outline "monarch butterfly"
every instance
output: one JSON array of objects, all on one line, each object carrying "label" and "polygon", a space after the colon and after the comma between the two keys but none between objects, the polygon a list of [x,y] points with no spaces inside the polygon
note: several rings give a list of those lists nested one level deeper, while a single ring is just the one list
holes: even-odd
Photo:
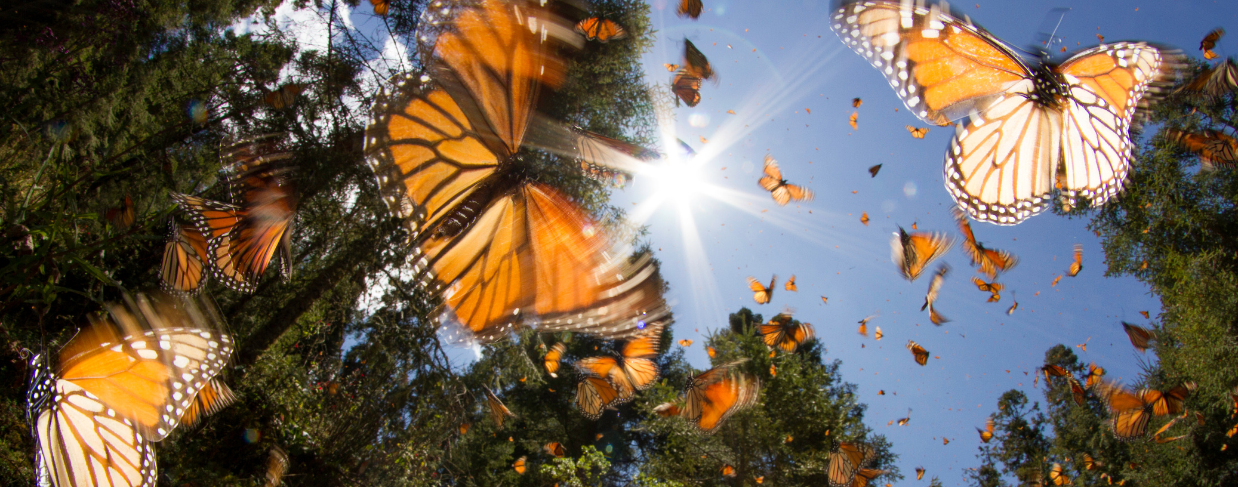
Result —
[{"label": "monarch butterfly", "polygon": [[1053,377],[1070,377],[1070,373],[1063,367],[1056,365],[1046,365],[1041,367],[1047,382]]},{"label": "monarch butterfly", "polygon": [[909,408],[908,415],[909,416],[902,418],[898,419],[897,422],[899,426],[904,426],[908,424],[910,420],[910,415],[911,411]]},{"label": "monarch butterfly", "polygon": [[680,0],[677,11],[677,15],[681,17],[687,16],[693,19],[698,19],[702,11],[703,7],[702,0]]},{"label": "monarch butterfly", "polygon": [[1201,133],[1193,133],[1176,130],[1166,130],[1166,137],[1198,155],[1202,166],[1206,170],[1212,170],[1218,167],[1232,167],[1238,163],[1238,140],[1221,132],[1210,130],[1206,130]]},{"label": "monarch butterfly", "polygon": [[514,418],[516,417],[489,388],[483,387],[487,402],[489,416],[499,429],[502,429],[506,418],[509,417]]},{"label": "monarch butterfly", "polygon": [[758,484],[763,484],[764,476],[754,476],[754,481]]},{"label": "monarch butterfly", "polygon": [[925,473],[925,469],[919,466],[915,469],[917,481],[918,480],[922,480],[923,477]]},{"label": "monarch butterfly", "polygon": [[932,279],[931,279],[929,288],[926,294],[925,301],[921,308],[921,312],[932,306],[937,299],[940,289],[944,283],[944,278],[948,273],[950,269],[949,265],[943,263],[938,269]]},{"label": "monarch butterfly", "polygon": [[803,187],[789,184],[783,177],[777,161],[772,156],[767,154],[764,160],[763,176],[757,181],[763,189],[770,191],[773,198],[780,206],[784,206],[792,200],[799,201],[810,201],[813,197],[812,191]]},{"label": "monarch butterfly", "polygon": [[972,280],[973,284],[977,286],[978,290],[985,292],[989,292],[994,295],[997,295],[1004,288],[1003,284],[996,282],[986,282],[979,278],[973,275]]},{"label": "monarch butterfly", "polygon": [[981,441],[985,443],[989,443],[994,436],[994,432],[995,422],[991,416],[986,422],[985,429],[981,429],[977,428]]},{"label": "monarch butterfly", "polygon": [[758,331],[768,348],[778,348],[789,353],[793,352],[805,342],[813,338],[814,334],[814,327],[809,323],[801,323],[793,321],[791,315],[782,313],[772,318],[769,323],[760,325]]},{"label": "monarch butterfly", "polygon": [[1101,377],[1105,376],[1105,370],[1102,368],[1097,366],[1093,363],[1089,363],[1089,371],[1084,386],[1090,389],[1099,382]]},{"label": "monarch butterfly", "polygon": [[784,285],[784,289],[788,291],[797,292],[796,279],[795,275],[791,275],[791,276],[788,280]]},{"label": "monarch butterfly", "polygon": [[1155,333],[1145,328],[1125,322],[1121,323],[1130,341],[1134,347],[1142,353],[1145,352],[1149,345],[1149,342],[1156,339]]},{"label": "monarch butterfly", "polygon": [[678,416],[681,412],[680,406],[674,403],[667,402],[659,405],[654,408],[655,413],[662,417]]},{"label": "monarch butterfly", "polygon": [[543,446],[543,450],[548,454],[553,456],[559,458],[566,456],[566,449],[561,443],[557,442],[549,442]]},{"label": "monarch butterfly", "polygon": [[852,99],[852,106],[856,108],[860,107],[862,103],[862,99],[858,97]]},{"label": "monarch butterfly", "polygon": [[956,206],[952,212],[964,237],[963,250],[971,260],[973,266],[979,265],[980,271],[988,275],[990,280],[994,280],[999,272],[1004,272],[1014,267],[1018,262],[1018,258],[1006,251],[989,249],[982,244],[977,242],[966,214]]},{"label": "monarch butterfly", "polygon": [[664,68],[665,66],[668,72],[673,72],[679,69],[681,65],[677,64],[664,63]]},{"label": "monarch butterfly", "polygon": [[459,433],[462,435],[467,434],[472,424],[468,423],[461,423],[458,428]]},{"label": "monarch butterfly", "polygon": [[875,178],[876,174],[877,175],[881,168],[883,164],[876,164],[878,165],[871,166],[868,170],[869,173],[870,171],[870,177]]},{"label": "monarch butterfly", "polygon": [[1084,396],[1085,392],[1083,388],[1073,376],[1068,377],[1068,383],[1070,388],[1072,399],[1077,405],[1082,406],[1084,403],[1085,398]]},{"label": "monarch butterfly", "polygon": [[860,322],[860,326],[858,327],[857,332],[863,336],[867,337],[867,329],[866,322],[861,321],[863,322]]},{"label": "monarch butterfly", "polygon": [[105,211],[105,217],[115,228],[126,229],[133,225],[135,221],[135,214],[133,202],[130,196],[127,193],[123,198],[121,206],[115,208],[111,208]]},{"label": "monarch butterfly", "polygon": [[935,325],[939,326],[947,322],[952,321],[938,313],[938,312],[935,308],[931,307],[929,308],[930,316],[930,321]]},{"label": "monarch butterfly", "polygon": [[1008,316],[1009,315],[1013,315],[1013,313],[1018,307],[1018,303],[1016,300],[1007,311]]},{"label": "monarch butterfly", "polygon": [[713,78],[715,74],[706,56],[690,41],[686,39],[684,41],[683,68],[685,73],[689,76],[703,80],[708,80]]},{"label": "monarch butterfly", "polygon": [[839,442],[831,452],[829,456],[829,464],[827,474],[830,487],[850,487],[855,479],[857,472],[866,464],[873,460],[876,454],[874,449],[864,444],[845,442]]},{"label": "monarch butterfly", "polygon": [[1029,66],[1012,48],[966,18],[955,18],[944,5],[925,5],[893,0],[848,1],[834,14],[832,27],[844,42],[882,72],[910,110],[924,121],[941,126],[968,115],[968,123],[959,125],[945,159],[945,178],[952,197],[975,219],[1010,226],[1046,208],[1054,174],[1059,171],[1059,159],[1066,173],[1065,196],[1088,198],[1097,207],[1119,192],[1129,169],[1132,148],[1127,128],[1142,96],[1155,84],[1163,84],[1179,65],[1177,58],[1145,42],[1120,42],[1083,50],[1058,65],[1046,59]]},{"label": "monarch butterfly", "polygon": [[26,407],[36,441],[36,473],[50,485],[154,485],[156,476],[155,452],[151,443],[164,439],[182,420],[184,414],[193,404],[198,393],[225,365],[233,350],[231,337],[217,331],[220,321],[209,301],[172,300],[140,295],[126,296],[123,304],[108,305],[109,318],[90,317],[90,325],[81,331],[60,350],[56,365],[43,353],[31,357],[31,376]]},{"label": "monarch butterfly", "polygon": [[701,100],[700,89],[703,81],[699,78],[691,76],[682,68],[673,77],[671,85],[672,91],[678,98],[676,101],[677,105],[680,99],[689,107],[695,107]]},{"label": "monarch butterfly", "polygon": [[1150,316],[1148,311],[1137,311],[1146,319],[1150,319]]},{"label": "monarch butterfly", "polygon": [[768,304],[772,298],[772,296],[776,281],[776,274],[771,279],[770,283],[767,288],[753,277],[749,276],[748,279],[748,284],[750,288],[754,293],[754,299],[757,304]]},{"label": "monarch butterfly", "polygon": [[1231,92],[1238,90],[1238,65],[1230,58],[1210,68],[1205,68],[1188,83],[1178,90],[1191,93],[1199,93],[1209,97],[1219,97]]},{"label": "monarch butterfly", "polygon": [[553,345],[543,358],[544,366],[550,376],[557,379],[557,372],[560,367],[560,362],[563,356],[566,352],[566,347],[564,343],[560,342]]},{"label": "monarch butterfly", "polygon": [[526,471],[526,456],[522,456],[516,460],[513,464],[513,469],[519,474],[523,475]]},{"label": "monarch butterfly", "polygon": [[913,138],[919,139],[923,139],[927,133],[930,129],[927,127],[922,127],[918,128],[910,125],[906,125],[906,128],[909,132]]},{"label": "monarch butterfly", "polygon": [[1090,455],[1086,453],[1082,453],[1083,459],[1082,464],[1086,470],[1093,470],[1098,467],[1102,466],[1101,462],[1097,461]]},{"label": "monarch butterfly", "polygon": [[265,473],[266,483],[266,487],[275,487],[280,485],[282,478],[287,472],[289,465],[289,459],[286,452],[277,446],[273,446],[269,452],[267,463],[267,468]]},{"label": "monarch butterfly", "polygon": [[954,245],[954,240],[944,233],[932,232],[913,232],[909,234],[900,225],[899,232],[891,238],[892,258],[903,277],[910,281],[916,280],[926,267],[933,261],[945,254]]},{"label": "monarch butterfly", "polygon": [[587,419],[596,420],[600,417],[604,409],[616,403],[619,399],[619,392],[611,382],[604,378],[595,377],[588,375],[583,375],[581,381],[578,385],[574,404]]},{"label": "monarch butterfly", "polygon": [[1218,28],[1209,32],[1201,41],[1199,48],[1203,53],[1204,58],[1208,60],[1216,59],[1219,56],[1211,50],[1215,47],[1217,41],[1225,34],[1225,30],[1222,28]]},{"label": "monarch butterfly", "polygon": [[430,291],[441,295],[444,307],[435,315],[442,324],[461,325],[465,337],[487,342],[506,336],[520,321],[535,318],[542,333],[568,330],[612,336],[627,336],[661,316],[663,305],[655,263],[645,258],[632,263],[611,253],[610,237],[579,207],[553,188],[530,180],[514,160],[530,121],[534,99],[542,85],[554,86],[562,82],[562,62],[541,52],[535,35],[523,26],[507,2],[488,0],[473,6],[453,9],[433,47],[433,76],[398,78],[390,92],[385,88],[376,98],[366,136],[366,155],[390,211],[405,221],[420,259],[420,276]]},{"label": "monarch butterfly", "polygon": [[686,339],[682,339],[678,341],[679,346],[688,347],[692,345],[693,341],[694,340]]},{"label": "monarch butterfly", "polygon": [[716,353],[715,349],[712,347],[707,347],[707,352],[708,356],[712,359],[715,357]]},{"label": "monarch butterfly", "polygon": [[1069,265],[1068,276],[1075,277],[1082,270],[1082,244],[1075,244],[1074,249],[1074,261]]},{"label": "monarch butterfly", "polygon": [[1183,401],[1189,393],[1189,388],[1184,384],[1165,392],[1149,389],[1144,389],[1136,393],[1126,389],[1117,384],[1102,380],[1097,384],[1098,394],[1114,416],[1110,419],[1109,424],[1118,440],[1127,441],[1145,436],[1147,425],[1153,415],[1157,416],[1181,413],[1183,406]]},{"label": "monarch butterfly", "polygon": [[236,396],[226,384],[216,377],[211,379],[204,384],[192,402],[185,410],[180,419],[181,423],[187,427],[193,427],[206,416],[213,414],[235,402]]},{"label": "monarch butterfly", "polygon": [[208,260],[207,241],[194,225],[182,225],[169,220],[169,232],[160,270],[161,285],[165,291],[175,294],[195,294],[200,291],[205,280],[207,269],[205,264]]},{"label": "monarch butterfly", "polygon": [[849,124],[853,130],[859,129],[858,128],[857,122],[858,118],[858,112],[853,112],[849,117]]},{"label": "monarch butterfly", "polygon": [[658,351],[659,336],[651,334],[627,340],[617,357],[604,356],[581,359],[576,364],[577,368],[587,375],[607,379],[619,393],[619,400],[624,403],[632,398],[636,390],[644,390],[653,385],[660,373],[655,361]]},{"label": "monarch butterfly", "polygon": [[[264,93],[264,102],[269,106],[276,109],[283,109],[292,105],[298,96],[309,86],[304,83],[288,83],[281,86],[277,90]],[[387,7],[387,2],[384,0],[370,0],[377,15],[386,15]]]},{"label": "monarch butterfly", "polygon": [[921,366],[925,366],[930,353],[917,343],[918,342],[908,340],[906,347],[913,355],[916,362]]},{"label": "monarch butterfly", "polygon": [[870,220],[866,212],[862,212],[862,215],[860,220],[863,225],[868,226],[868,224]]},{"label": "monarch butterfly", "polygon": [[596,17],[591,17],[580,21],[575,24],[575,31],[585,36],[586,40],[594,40],[604,43],[614,40],[622,39],[627,37],[627,32],[622,26],[613,21]]},{"label": "monarch butterfly", "polygon": [[742,362],[732,362],[709,370],[699,375],[689,378],[686,388],[684,405],[681,411],[681,416],[688,420],[699,430],[705,434],[713,434],[733,414],[752,405],[758,397],[760,385],[759,379],[749,374],[736,371],[735,367]]},{"label": "monarch butterfly", "polygon": [[1060,464],[1055,462],[1049,472],[1049,477],[1053,484],[1058,486],[1065,485],[1072,485],[1073,483],[1072,479],[1064,474],[1063,468]]},{"label": "monarch butterfly", "polygon": [[866,487],[872,479],[886,472],[884,470],[860,468],[856,473],[855,479],[851,485],[851,487]]},{"label": "monarch butterfly", "polygon": [[874,336],[875,340],[876,340],[880,341],[883,336],[883,334],[879,326],[877,326],[875,330]]},{"label": "monarch butterfly", "polygon": [[828,297],[825,296],[821,296],[821,301],[822,299],[823,304],[828,304]]},{"label": "monarch butterfly", "polygon": [[728,464],[729,465],[724,465],[721,469],[722,476],[728,478],[732,478],[736,476],[734,467]]}]

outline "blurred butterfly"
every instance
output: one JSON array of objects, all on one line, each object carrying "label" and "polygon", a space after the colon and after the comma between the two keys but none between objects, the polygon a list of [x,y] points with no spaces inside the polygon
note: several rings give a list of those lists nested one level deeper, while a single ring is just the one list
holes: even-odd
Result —
[{"label": "blurred butterfly", "polygon": [[690,76],[683,68],[674,75],[671,85],[672,91],[678,98],[676,104],[680,99],[689,107],[695,107],[701,100],[701,96],[699,92],[703,81],[699,78]]},{"label": "blurred butterfly", "polygon": [[768,348],[777,348],[789,353],[793,352],[801,345],[814,337],[814,327],[809,323],[798,323],[792,320],[791,314],[781,313],[770,319],[770,323],[759,325],[758,331]]},{"label": "blurred butterfly", "polygon": [[1095,385],[1099,383],[1101,377],[1105,376],[1105,369],[1097,366],[1093,363],[1089,363],[1089,371],[1084,386],[1090,389]]},{"label": "blurred butterfly", "polygon": [[1218,28],[1209,32],[1201,41],[1199,48],[1203,53],[1204,58],[1208,60],[1216,59],[1219,56],[1211,50],[1215,47],[1217,41],[1225,34],[1225,30],[1222,28]]},{"label": "blurred butterfly", "polygon": [[943,445],[948,445],[948,444],[950,440],[948,438],[942,437]]},{"label": "blurred butterfly", "polygon": [[858,112],[854,112],[850,115],[849,120],[849,124],[853,130],[858,129],[857,122],[858,116]]},{"label": "blurred butterfly", "polygon": [[1149,346],[1149,342],[1156,339],[1155,333],[1145,328],[1125,322],[1121,322],[1124,330],[1133,346],[1143,354]]},{"label": "blurred butterfly", "polygon": [[688,40],[684,39],[683,69],[688,75],[703,80],[708,80],[713,78],[715,74],[706,56]]},{"label": "blurred butterfly", "polygon": [[703,8],[702,0],[680,0],[677,10],[677,15],[681,17],[689,17],[695,20],[699,18]]},{"label": "blurred butterfly", "polygon": [[1190,151],[1198,155],[1202,166],[1206,170],[1212,170],[1218,167],[1232,167],[1238,164],[1238,140],[1222,132],[1211,130],[1205,130],[1201,133],[1194,133],[1170,129],[1165,130],[1166,138],[1175,142]]},{"label": "blurred butterfly", "polygon": [[903,277],[910,281],[916,280],[925,268],[933,261],[945,254],[954,245],[954,240],[944,233],[934,232],[915,232],[909,233],[899,226],[899,232],[891,238],[892,258]]},{"label": "blurred butterfly", "polygon": [[1082,406],[1084,403],[1085,398],[1084,396],[1085,392],[1083,388],[1073,376],[1067,378],[1073,400],[1077,405]]},{"label": "blurred butterfly", "polygon": [[673,72],[679,69],[681,65],[677,64],[674,64],[664,63],[664,68],[665,66],[668,72]]},{"label": "blurred butterfly", "polygon": [[991,416],[986,422],[985,429],[981,429],[977,428],[980,438],[982,442],[986,443],[990,442],[994,435],[994,429],[995,425],[994,421]]},{"label": "blurred butterfly", "polygon": [[883,336],[883,334],[879,326],[875,328],[875,331],[874,336],[875,340],[876,340],[880,341]]},{"label": "blurred butterfly", "polygon": [[[43,353],[32,356],[30,363],[31,375],[26,407],[36,441],[35,476],[54,486],[87,485],[155,485],[156,469],[154,443],[166,438],[184,419],[184,414],[194,407],[190,420],[216,409],[215,402],[195,402],[203,387],[218,387],[211,381],[222,369],[233,352],[231,337],[219,331],[221,323],[210,300],[174,300],[126,295],[124,304],[108,305],[109,319],[88,315],[91,324],[71,339],[54,359]],[[215,396],[203,401],[227,400]],[[98,476],[107,471],[105,480]]]},{"label": "blurred butterfly", "polygon": [[863,225],[868,226],[868,224],[870,220],[866,212],[862,212],[862,215],[860,220]]},{"label": "blurred butterfly", "polygon": [[721,470],[722,476],[728,478],[732,478],[736,476],[735,469],[730,465],[724,465]]},{"label": "blurred butterfly", "polygon": [[667,402],[669,403],[663,403],[655,407],[653,411],[661,417],[679,416],[682,410],[678,404]]},{"label": "blurred butterfly", "polygon": [[263,274],[274,257],[279,256],[280,273],[286,281],[292,274],[291,237],[294,227],[297,198],[288,177],[289,167],[283,162],[291,157],[287,152],[271,153],[282,149],[277,141],[282,136],[275,134],[245,139],[224,150],[223,155],[237,174],[229,180],[229,187],[236,187],[234,204],[218,202],[173,192],[170,196],[188,215],[207,242],[207,256],[213,276],[233,290],[244,293],[253,292],[256,282]]},{"label": "blurred butterfly", "polygon": [[[942,127],[967,115],[968,123],[959,125],[946,157],[945,180],[952,197],[975,219],[1011,226],[1046,208],[1053,176],[1063,165],[1068,178],[1062,191],[1072,199],[1080,197],[1090,200],[1093,206],[1101,206],[1119,191],[1130,167],[1131,145],[1128,130],[1131,119],[1149,85],[1167,82],[1179,64],[1178,57],[1145,42],[1122,42],[1086,49],[1057,65],[1045,59],[1029,65],[1009,46],[968,19],[954,17],[945,5],[919,5],[895,0],[848,0],[834,13],[832,28],[846,44],[884,73],[896,93],[919,119]],[[1040,127],[1030,133],[1025,127]]]},{"label": "blurred butterfly", "polygon": [[870,177],[875,178],[876,174],[877,175],[881,168],[883,164],[876,164],[878,165],[871,166],[868,170],[869,173],[870,171]]},{"label": "blurred butterfly", "polygon": [[515,418],[516,417],[489,388],[483,387],[487,402],[489,416],[499,429],[503,428],[504,422],[507,417]]},{"label": "blurred butterfly", "polygon": [[274,445],[269,451],[265,475],[266,481],[266,487],[276,487],[280,485],[283,477],[287,472],[289,465],[289,460],[286,452]]},{"label": "blurred butterfly", "polygon": [[1049,472],[1049,477],[1055,486],[1068,485],[1072,485],[1073,483],[1071,479],[1064,474],[1063,468],[1060,464],[1055,462]]},{"label": "blurred butterfly", "polygon": [[1144,389],[1137,392],[1133,392],[1115,383],[1102,380],[1096,384],[1097,393],[1110,411],[1112,416],[1108,423],[1118,440],[1127,441],[1144,437],[1148,423],[1153,415],[1160,416],[1180,413],[1183,409],[1183,402],[1189,393],[1187,385],[1180,385],[1168,391],[1161,391],[1150,389]]},{"label": "blurred butterfly", "polygon": [[755,483],[759,484],[763,484],[764,476],[754,476],[754,479]]},{"label": "blurred butterfly", "polygon": [[712,347],[707,347],[707,353],[708,355],[711,359],[715,357],[716,353],[715,349]]},{"label": "blurred butterfly", "polygon": [[565,343],[559,342],[550,347],[550,349],[543,358],[544,367],[551,377],[557,378],[557,372],[560,367],[560,362],[566,351]]},{"label": "blurred butterfly", "polygon": [[973,266],[978,265],[981,272],[985,273],[991,281],[996,278],[997,274],[1004,272],[1014,267],[1018,262],[1018,258],[1006,251],[985,248],[983,244],[977,242],[966,214],[956,206],[952,212],[964,237],[963,250],[971,260]]},{"label": "blurred butterfly", "polygon": [[682,339],[678,341],[679,346],[688,347],[692,345],[693,341],[694,340],[686,339]]},{"label": "blurred butterfly", "polygon": [[1016,310],[1018,306],[1018,302],[1016,300],[1007,311],[1007,315],[1012,315],[1015,310]]},{"label": "blurred butterfly", "polygon": [[911,410],[909,408],[908,415],[909,416],[902,418],[898,419],[897,422],[899,426],[904,426],[909,423]]},{"label": "blurred butterfly", "polygon": [[922,467],[917,466],[915,470],[916,474],[916,479],[921,481],[925,473],[925,469]]},{"label": "blurred butterfly", "polygon": [[370,0],[371,5],[372,3],[374,14],[381,16],[386,16],[389,10],[389,0]]},{"label": "blurred butterfly", "polygon": [[[297,98],[308,86],[308,84],[302,83],[288,83],[281,86],[277,89],[264,94],[264,102],[269,106],[276,109],[283,109],[292,106]],[[387,3],[385,0],[375,3],[376,0],[370,0],[374,5],[376,14],[381,15],[386,15]],[[379,11],[380,3],[382,11]]]},{"label": "blurred butterfly", "polygon": [[685,392],[684,406],[681,411],[681,416],[685,418],[704,434],[711,434],[717,431],[729,416],[754,404],[758,396],[760,383],[758,379],[748,374],[737,371],[735,367],[741,362],[732,362],[712,369],[689,379]]},{"label": "blurred butterfly", "polygon": [[780,206],[784,206],[792,200],[799,201],[810,201],[813,197],[812,191],[803,187],[789,184],[783,177],[777,161],[772,156],[767,154],[764,160],[764,176],[759,179],[758,183],[764,189],[771,192],[771,196]]},{"label": "blurred butterfly", "polygon": [[822,299],[823,304],[828,304],[828,298],[825,296],[821,296],[821,301]]},{"label": "blurred butterfly", "polygon": [[986,282],[973,275],[972,280],[973,284],[976,285],[979,290],[983,292],[990,292],[991,294],[990,302],[997,301],[999,297],[999,293],[1003,289],[1004,285],[996,282]]},{"label": "blurred butterfly", "polygon": [[627,37],[627,32],[622,26],[613,21],[596,17],[591,17],[580,21],[574,25],[575,31],[584,36],[588,40],[594,40],[604,43],[614,40],[622,39]]},{"label": "blurred butterfly", "polygon": [[515,461],[513,465],[513,469],[519,474],[523,475],[526,470],[526,462],[527,456],[522,456]]},{"label": "blurred butterfly", "polygon": [[470,429],[471,425],[470,423],[463,423],[459,425],[458,430],[461,435],[467,434],[468,430]]},{"label": "blurred butterfly", "polygon": [[207,241],[194,225],[182,225],[170,219],[167,240],[160,269],[161,286],[165,291],[175,294],[195,294],[200,291],[205,280],[208,270],[205,264],[208,260]]},{"label": "blurred butterfly", "polygon": [[561,458],[566,456],[566,449],[561,443],[557,442],[551,442],[543,445],[543,450],[548,454],[553,456],[557,458]]},{"label": "blurred butterfly", "polygon": [[856,471],[855,479],[851,485],[851,487],[866,487],[872,479],[886,472],[884,470],[861,468]]},{"label": "blurred butterfly", "polygon": [[579,360],[575,366],[587,375],[607,379],[619,393],[618,404],[631,400],[637,390],[644,390],[652,386],[660,374],[656,361],[659,336],[651,334],[630,339],[625,342],[618,356],[591,357]]},{"label": "blurred butterfly", "polygon": [[830,487],[850,487],[855,479],[858,472],[862,467],[875,459],[876,453],[872,447],[859,443],[839,442],[830,453],[827,475]]},{"label": "blurred butterfly", "polygon": [[769,373],[771,377],[775,377],[776,375],[776,369],[775,365],[771,364],[769,369]]},{"label": "blurred butterfly", "polygon": [[135,214],[133,202],[130,196],[127,193],[123,198],[121,206],[105,210],[105,219],[109,221],[113,226],[119,229],[126,229],[133,225],[135,221]]},{"label": "blurred butterfly", "polygon": [[923,139],[927,133],[930,129],[928,127],[924,127],[918,128],[910,125],[906,125],[906,128],[909,132],[913,138],[919,139]]},{"label": "blurred butterfly", "polygon": [[1045,377],[1048,383],[1052,377],[1070,377],[1070,373],[1063,367],[1056,365],[1046,365],[1042,367],[1042,371]]},{"label": "blurred butterfly", "polygon": [[433,314],[465,338],[486,342],[506,337],[518,324],[537,321],[539,332],[573,331],[597,334],[610,338],[630,336],[662,315],[663,303],[654,262],[644,258],[634,262],[616,253],[609,235],[583,208],[553,188],[531,178],[516,156],[525,141],[526,128],[539,119],[532,117],[536,96],[543,86],[554,87],[563,82],[564,62],[543,51],[540,36],[526,28],[528,11],[498,0],[452,9],[432,48],[433,68],[426,77],[402,76],[377,96],[366,133],[366,156],[389,210],[404,221],[421,263],[420,275],[428,290],[442,298],[442,308]]},{"label": "blurred butterfly", "polygon": [[940,289],[944,283],[944,278],[948,273],[950,269],[948,264],[943,263],[935,273],[930,282],[929,288],[926,294],[925,301],[921,308],[921,311],[931,307],[937,299]]},{"label": "blurred butterfly", "polygon": [[605,378],[582,374],[581,380],[578,384],[574,404],[579,411],[587,418],[591,420],[597,420],[605,409],[616,403],[619,399],[619,393],[615,386]]},{"label": "blurred butterfly", "polygon": [[1215,66],[1204,69],[1179,90],[1190,93],[1198,93],[1210,97],[1220,97],[1238,90],[1238,65],[1231,59],[1226,59]]},{"label": "blurred butterfly", "polygon": [[863,336],[867,337],[867,328],[866,323],[862,321],[859,326],[857,332]]},{"label": "blurred butterfly", "polygon": [[913,355],[916,362],[921,366],[925,366],[930,353],[917,343],[909,340],[906,347]]},{"label": "blurred butterfly", "polygon": [[788,291],[797,292],[796,279],[795,275],[791,275],[791,276],[788,280],[784,285],[784,289]]},{"label": "blurred butterfly", "polygon": [[1150,319],[1150,316],[1148,311],[1138,311],[1138,313],[1142,315],[1145,319]]},{"label": "blurred butterfly", "polygon": [[1097,461],[1090,455],[1086,453],[1082,453],[1083,461],[1083,465],[1086,470],[1093,470],[1098,467],[1102,466],[1101,462]]},{"label": "blurred butterfly", "polygon": [[750,288],[754,293],[754,301],[758,304],[768,304],[772,298],[773,291],[775,286],[776,278],[775,274],[771,279],[770,283],[767,287],[759,282],[754,277],[748,276],[748,284]]},{"label": "blurred butterfly", "polygon": [[856,108],[860,107],[862,103],[862,99],[857,97],[858,98],[853,98],[852,102],[852,106]]}]

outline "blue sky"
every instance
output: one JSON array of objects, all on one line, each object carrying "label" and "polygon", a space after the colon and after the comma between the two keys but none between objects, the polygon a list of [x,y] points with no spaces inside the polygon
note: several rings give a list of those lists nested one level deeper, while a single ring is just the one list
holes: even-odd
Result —
[{"label": "blue sky", "polygon": [[[899,226],[958,233],[949,209],[954,205],[942,182],[943,157],[952,128],[933,127],[923,140],[912,139],[904,125],[925,126],[906,109],[877,71],[843,45],[829,27],[830,3],[822,1],[779,2],[705,1],[706,10],[697,22],[675,16],[675,0],[653,0],[651,20],[659,41],[644,58],[649,83],[669,83],[663,63],[679,63],[685,37],[707,54],[721,81],[715,86],[706,81],[699,106],[676,108],[675,133],[701,154],[695,162],[664,161],[698,168],[677,174],[676,188],[689,176],[698,177],[704,188],[690,197],[675,199],[656,176],[638,176],[627,189],[615,192],[613,201],[646,220],[652,244],[662,262],[676,318],[675,337],[695,340],[686,356],[699,370],[709,367],[702,343],[709,332],[725,325],[726,315],[746,305],[767,317],[791,307],[797,318],[813,324],[831,359],[842,359],[843,379],[859,386],[860,400],[870,406],[864,422],[893,442],[904,475],[921,466],[948,485],[964,484],[964,469],[977,465],[977,433],[1006,389],[1023,389],[1034,401],[1043,399],[1031,384],[1046,350],[1059,343],[1074,347],[1078,356],[1107,368],[1112,379],[1135,381],[1145,357],[1132,348],[1118,322],[1148,323],[1138,311],[1159,312],[1159,302],[1134,278],[1106,278],[1101,243],[1083,221],[1043,213],[1014,228],[973,223],[978,241],[1019,255],[1019,265],[999,278],[1007,287],[996,304],[969,282],[975,273],[957,245],[943,260],[953,266],[936,306],[951,322],[936,328],[920,310],[932,270],[912,284],[901,278],[890,260],[889,238]],[[1056,31],[1069,52],[1096,45],[1098,33],[1107,41],[1144,40],[1178,48],[1197,58],[1199,38],[1218,25],[1238,30],[1238,7],[1224,1],[1107,1],[1069,2],[983,1],[952,6],[1012,45],[1028,47],[1058,22],[1057,7],[1072,7]],[[778,160],[788,181],[810,187],[817,195],[811,202],[780,207],[756,184],[766,153]],[[756,306],[746,285],[748,275],[767,282],[773,273],[780,277],[772,304]],[[1084,245],[1084,271],[1051,287],[1052,279],[1066,272],[1076,243]],[[927,367],[918,366],[903,345],[914,339],[932,353]],[[1217,45],[1221,56],[1238,54],[1232,33]],[[858,320],[873,314],[867,339],[856,333]],[[787,293],[781,284],[794,273],[800,291]],[[904,417],[912,409],[908,426],[887,426],[888,421]],[[868,166],[884,164],[878,177],[869,178]],[[847,124],[851,112],[858,111],[858,131]],[[1020,306],[1012,316],[1004,313],[1016,299]],[[871,337],[878,325],[885,335],[880,342]],[[867,227],[859,222],[862,211],[872,219]],[[850,105],[855,96],[864,99],[858,110]]]}]

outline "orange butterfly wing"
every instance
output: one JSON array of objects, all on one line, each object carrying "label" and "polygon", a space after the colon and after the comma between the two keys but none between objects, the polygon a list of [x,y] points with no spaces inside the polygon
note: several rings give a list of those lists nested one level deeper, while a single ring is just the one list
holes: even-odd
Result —
[{"label": "orange butterfly wing", "polygon": [[194,225],[181,225],[170,221],[168,241],[165,246],[162,264],[160,270],[161,284],[164,290],[173,293],[193,294],[200,291],[208,271],[206,264],[208,260],[207,241]]}]

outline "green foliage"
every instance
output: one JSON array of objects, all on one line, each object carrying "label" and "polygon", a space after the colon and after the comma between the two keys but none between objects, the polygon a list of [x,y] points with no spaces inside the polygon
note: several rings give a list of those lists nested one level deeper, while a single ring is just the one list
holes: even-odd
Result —
[{"label": "green foliage", "polygon": [[570,487],[601,486],[602,475],[610,469],[610,463],[603,454],[590,445],[584,447],[580,458],[576,459],[568,457],[554,459],[552,464],[544,465],[540,467],[541,472],[563,486]]}]

